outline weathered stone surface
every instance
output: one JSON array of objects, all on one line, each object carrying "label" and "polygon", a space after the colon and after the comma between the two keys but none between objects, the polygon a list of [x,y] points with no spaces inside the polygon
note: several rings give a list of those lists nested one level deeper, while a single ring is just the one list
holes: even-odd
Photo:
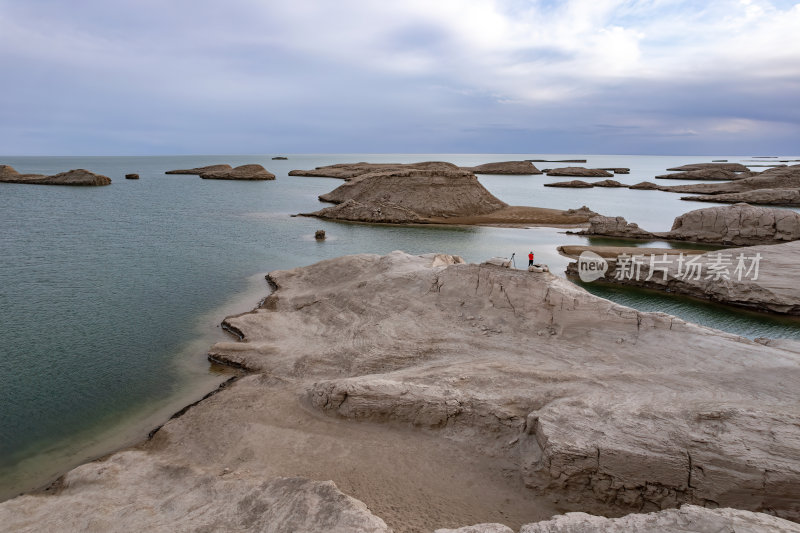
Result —
[{"label": "weathered stone surface", "polygon": [[189,532],[200,531],[238,531],[251,532],[324,531],[373,533],[391,531],[382,520],[372,515],[363,503],[340,492],[332,481],[322,482],[301,478],[276,478],[266,481],[250,474],[239,472],[208,472],[199,468],[156,461],[142,451],[124,451],[105,460],[86,464],[67,473],[55,496],[32,495],[19,497],[0,505],[3,530],[36,533],[43,531],[102,531],[106,532],[161,531]]},{"label": "weathered stone surface", "polygon": [[549,170],[547,173],[548,176],[566,176],[589,177],[612,177],[613,175],[606,170],[598,169],[593,169],[582,167],[564,167]]},{"label": "weathered stone surface", "polygon": [[348,180],[366,174],[380,171],[409,170],[448,171],[458,171],[459,167],[451,163],[445,162],[432,161],[407,164],[395,163],[366,163],[366,162],[342,164],[336,164],[328,166],[318,167],[312,170],[293,170],[289,172],[289,176],[319,177],[330,177]]},{"label": "weathered stone surface", "polygon": [[584,181],[578,180],[571,180],[573,181],[559,182],[544,184],[544,186],[549,187],[577,188],[591,188],[595,185]]},{"label": "weathered stone surface", "polygon": [[792,241],[800,238],[800,213],[785,209],[753,206],[743,203],[728,206],[712,207],[690,211],[676,218],[670,231],[665,236],[671,239],[699,242],[740,245],[752,245],[776,243]]},{"label": "weathered stone surface", "polygon": [[228,319],[226,323],[243,334],[246,342],[217,344],[212,350],[214,357],[274,375],[305,379],[309,405],[340,418],[412,424],[491,452],[517,458],[525,484],[544,495],[566,494],[564,501],[601,502],[605,509],[666,509],[684,502],[773,510],[783,517],[800,518],[800,416],[796,409],[800,388],[800,354],[687,323],[665,314],[638,312],[593,296],[555,276],[484,265],[454,265],[432,269],[432,258],[393,253],[387,256],[354,256],[269,275],[277,289],[260,310]]},{"label": "weathered stone surface", "polygon": [[460,167],[464,170],[479,174],[510,175],[537,175],[543,173],[538,169],[529,161],[509,161],[507,162],[500,162],[488,163],[472,167]]},{"label": "weathered stone surface", "polygon": [[351,199],[339,204],[309,214],[324,219],[332,219],[373,223],[389,223],[393,224],[418,223],[423,221],[422,217],[411,210],[402,206],[385,202],[372,203],[369,206],[355,200]]},{"label": "weathered stone surface", "polygon": [[661,190],[662,186],[652,182],[645,181],[629,186],[629,189],[640,190]]},{"label": "weathered stone surface", "polygon": [[421,218],[430,217],[440,217],[471,216],[490,213],[508,205],[492,195],[484,188],[473,174],[468,171],[399,169],[370,172],[345,183],[329,193],[320,196],[320,200],[336,203],[342,203],[351,199],[361,204],[372,207],[383,204],[409,210]]},{"label": "weathered stone surface", "polygon": [[140,178],[139,174],[135,173],[130,173],[125,175],[125,179],[138,179]]},{"label": "weathered stone surface", "polygon": [[594,187],[599,187],[616,188],[627,187],[627,185],[621,183],[615,180],[608,179],[602,180],[592,183]]},{"label": "weathered stone surface", "polygon": [[630,223],[623,217],[609,217],[599,215],[589,218],[589,228],[577,233],[584,235],[597,235],[613,237],[632,238],[653,238],[654,234],[642,229],[635,223]]},{"label": "weathered stone surface", "polygon": [[611,167],[609,168],[601,168],[601,170],[612,172],[615,174],[629,174],[630,172],[630,168],[616,167]]},{"label": "weathered stone surface", "polygon": [[20,174],[13,167],[6,165],[0,165],[0,182],[28,184],[55,185],[88,186],[97,186],[110,185],[112,181],[108,177],[94,173],[84,169],[76,169],[49,176],[32,174]]},{"label": "weathered stone surface", "polygon": [[205,171],[199,174],[200,178],[204,179],[227,180],[276,180],[275,175],[267,171],[263,166],[256,164],[249,164],[236,167],[232,169]]},{"label": "weathered stone surface", "polygon": [[167,171],[166,170],[165,174],[180,174],[199,175],[206,172],[221,171],[228,171],[232,170],[231,165],[227,164],[216,164],[218,165],[213,165],[201,167],[190,169],[179,169]]},{"label": "weathered stone surface", "polygon": [[[790,243],[727,249],[709,252],[690,259],[673,254],[653,253],[643,249],[607,257],[609,266],[603,281],[618,284],[657,289],[756,310],[783,314],[800,315],[800,286],[797,282],[800,272],[797,259],[800,255],[800,240]],[[567,273],[574,276],[578,275],[576,262],[568,266]]]},{"label": "weathered stone surface", "polygon": [[743,179],[752,175],[750,172],[746,171],[735,172],[724,168],[713,167],[711,168],[702,168],[700,169],[654,176],[658,179],[701,180],[720,180],[728,181],[732,180]]},{"label": "weathered stone surface", "polygon": [[698,163],[688,164],[676,167],[668,168],[667,171],[692,171],[708,169],[720,169],[735,172],[749,172],[749,169],[744,165],[737,163],[717,162],[719,163]]},{"label": "weathered stone surface", "polygon": [[761,205],[776,205],[783,206],[800,207],[800,189],[797,188],[793,189],[760,189],[735,193],[720,194],[697,196],[691,196],[681,197],[681,200],[694,201],[724,203],[745,203]]},{"label": "weathered stone surface", "polygon": [[667,232],[647,232],[634,223],[629,223],[622,217],[594,216],[589,221],[589,227],[578,234],[630,238],[657,238],[723,245],[751,245],[768,244],[792,241],[800,238],[800,213],[785,209],[754,206],[746,204],[735,204],[730,206],[719,206],[694,210],[676,217],[671,230]]},{"label": "weathered stone surface", "polygon": [[714,194],[733,193],[763,189],[773,189],[800,188],[800,164],[784,167],[772,168],[743,179],[730,182],[683,185],[664,187],[660,190],[675,192],[698,194]]},{"label": "weathered stone surface", "polygon": [[521,528],[520,533],[630,533],[634,532],[651,533],[710,533],[733,532],[762,533],[800,533],[800,525],[766,514],[727,508],[721,509],[710,509],[694,505],[685,505],[678,509],[673,509],[647,514],[633,514],[613,519],[581,513],[571,513],[555,517],[550,520],[526,525]]},{"label": "weathered stone surface", "polygon": [[496,523],[486,523],[482,524],[478,524],[470,526],[467,526],[455,529],[438,529],[433,532],[436,533],[515,533],[512,529],[502,524]]}]

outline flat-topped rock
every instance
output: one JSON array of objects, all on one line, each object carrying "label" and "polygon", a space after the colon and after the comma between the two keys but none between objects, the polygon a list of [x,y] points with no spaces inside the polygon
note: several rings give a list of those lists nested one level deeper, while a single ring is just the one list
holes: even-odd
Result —
[{"label": "flat-topped rock", "polygon": [[267,171],[263,166],[256,164],[247,164],[230,169],[207,171],[203,172],[198,175],[203,179],[228,180],[243,180],[247,181],[254,180],[276,180],[275,175]]},{"label": "flat-topped rock", "polygon": [[712,244],[745,246],[786,242],[800,239],[800,213],[785,209],[754,206],[740,203],[728,206],[718,206],[694,210],[676,217],[670,231],[664,232],[648,232],[634,223],[629,223],[622,217],[594,216],[589,221],[589,227],[577,234],[629,238],[658,238]]},{"label": "flat-topped rock", "polygon": [[699,242],[740,245],[752,245],[778,243],[800,239],[800,213],[789,210],[777,208],[752,206],[743,202],[729,206],[720,206],[694,210],[679,216],[675,219],[671,231],[666,234],[671,239]]},{"label": "flat-topped rock", "polygon": [[745,171],[736,172],[722,168],[714,167],[673,173],[654,176],[657,179],[696,180],[705,180],[728,181],[750,177],[752,173]]},{"label": "flat-topped rock", "polygon": [[76,169],[52,175],[22,174],[18,173],[13,167],[6,165],[0,165],[0,182],[28,184],[57,185],[86,186],[100,186],[109,185],[113,182],[106,176],[97,174],[84,169]]},{"label": "flat-topped rock", "polygon": [[[655,289],[764,312],[794,315],[800,315],[800,286],[797,282],[798,267],[797,259],[800,255],[800,240],[789,243],[726,249],[708,252],[698,255],[684,253],[685,257],[674,254],[652,253],[645,249],[616,254],[616,258],[605,254],[609,267],[601,281],[609,283]],[[569,275],[578,276],[577,263],[571,263],[566,270]]]},{"label": "flat-topped rock", "polygon": [[711,163],[696,163],[688,164],[676,167],[668,168],[665,170],[672,171],[694,171],[706,169],[721,169],[736,172],[747,172],[750,170],[745,166],[739,163],[717,162]]},{"label": "flat-topped rock", "polygon": [[232,170],[231,165],[227,164],[219,164],[215,165],[200,167],[189,169],[179,169],[166,171],[165,174],[178,174],[199,175],[207,172],[224,171],[228,171]]},{"label": "flat-topped rock", "polygon": [[606,170],[598,169],[593,169],[582,167],[563,167],[549,170],[547,173],[548,176],[565,176],[588,177],[612,177],[613,175]]},{"label": "flat-topped rock", "polygon": [[730,182],[683,185],[664,187],[660,190],[672,192],[699,194],[721,194],[734,193],[764,189],[773,189],[800,188],[800,164],[785,167],[773,168],[752,175],[746,178]]},{"label": "flat-topped rock", "polygon": [[746,203],[760,205],[774,205],[783,206],[800,207],[800,189],[756,189],[756,190],[734,193],[681,197],[681,200],[706,202],[725,203]]},{"label": "flat-topped rock", "polygon": [[604,167],[606,168],[601,168],[599,169],[611,172],[615,174],[629,174],[630,172],[630,168],[622,167]]},{"label": "flat-topped rock", "polygon": [[595,187],[620,188],[623,187],[627,187],[627,185],[623,184],[615,180],[607,179],[605,180],[601,180],[593,183],[592,185]]},{"label": "flat-topped rock", "polygon": [[545,187],[553,187],[576,188],[591,188],[595,185],[584,181],[578,180],[573,180],[571,181],[560,182],[550,183],[544,184]]},{"label": "flat-topped rock", "polygon": [[330,177],[348,180],[364,174],[381,171],[408,170],[449,171],[458,171],[459,167],[451,163],[434,161],[405,164],[397,163],[370,163],[362,162],[358,163],[338,164],[320,167],[310,170],[293,170],[289,172],[289,176],[317,177]]},{"label": "flat-topped rock", "polygon": [[627,188],[635,190],[661,190],[663,187],[655,183],[651,182],[644,181],[630,186]]},{"label": "flat-topped rock", "polygon": [[478,174],[511,175],[537,175],[543,173],[538,169],[529,161],[508,161],[506,162],[498,162],[488,163],[472,167],[460,167],[463,169]]}]

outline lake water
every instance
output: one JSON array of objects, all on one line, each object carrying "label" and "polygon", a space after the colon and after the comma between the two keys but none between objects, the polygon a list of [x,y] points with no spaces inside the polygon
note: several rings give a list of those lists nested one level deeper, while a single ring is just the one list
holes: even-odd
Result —
[{"label": "lake water", "polygon": [[[173,412],[204,395],[229,375],[227,370],[208,363],[204,353],[213,342],[225,338],[218,325],[225,315],[252,309],[268,290],[262,274],[352,253],[387,253],[398,249],[413,253],[440,252],[457,254],[472,262],[516,253],[520,267],[529,249],[536,250],[537,259],[561,275],[568,261],[555,251],[559,244],[587,244],[590,240],[550,228],[398,227],[329,222],[290,215],[320,209],[317,196],[339,186],[340,179],[287,177],[288,171],[342,162],[409,162],[440,159],[462,165],[528,158],[553,159],[587,158],[590,167],[631,167],[631,174],[614,178],[629,184],[651,179],[671,166],[714,159],[740,160],[738,156],[681,157],[548,155],[537,154],[473,155],[457,154],[397,155],[289,155],[288,161],[272,161],[269,156],[94,157],[0,157],[0,164],[10,164],[20,172],[50,174],[81,167],[113,178],[112,186],[92,188],[0,184],[0,316],[2,327],[0,353],[0,500],[41,485],[74,465],[138,441]],[[563,180],[544,176],[480,176],[483,185],[507,203],[567,209],[586,205],[605,215],[621,215],[652,231],[669,230],[674,217],[689,210],[712,205],[682,202],[677,194],[621,189],[564,189],[543,187],[544,183]],[[796,319],[772,317],[648,291],[589,286],[594,293],[645,310],[659,310],[740,335],[800,338],[800,323]],[[216,164],[260,163],[278,176],[275,182],[210,181],[189,175],[163,175],[166,170]],[[326,229],[328,240],[317,243],[312,236],[316,229]],[[129,172],[140,173],[140,181],[122,179]],[[564,166],[557,163],[537,163],[538,168]]]}]

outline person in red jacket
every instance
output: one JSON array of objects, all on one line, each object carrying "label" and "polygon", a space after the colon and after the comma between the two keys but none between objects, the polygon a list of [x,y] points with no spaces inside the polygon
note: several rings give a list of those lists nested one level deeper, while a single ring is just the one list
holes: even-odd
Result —
[{"label": "person in red jacket", "polygon": [[530,251],[528,255],[529,262],[529,266],[532,266],[534,263],[534,255],[533,251]]}]

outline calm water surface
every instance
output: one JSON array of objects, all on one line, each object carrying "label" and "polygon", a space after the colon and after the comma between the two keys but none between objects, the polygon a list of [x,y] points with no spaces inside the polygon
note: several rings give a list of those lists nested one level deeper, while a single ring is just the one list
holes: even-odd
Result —
[{"label": "calm water surface", "polygon": [[[0,500],[36,487],[72,466],[138,440],[182,405],[198,398],[228,376],[226,370],[209,365],[204,356],[208,345],[224,337],[217,325],[225,315],[254,307],[267,292],[262,273],[309,264],[340,255],[366,252],[383,254],[398,249],[413,253],[449,252],[478,262],[492,256],[524,256],[530,248],[557,273],[562,273],[567,260],[556,253],[558,244],[588,244],[589,240],[549,228],[518,229],[446,227],[396,227],[328,222],[289,215],[321,208],[317,197],[342,183],[336,179],[287,177],[287,171],[341,162],[445,160],[464,165],[524,158],[568,159],[575,156],[519,155],[297,155],[284,162],[265,156],[95,157],[0,157],[0,164],[10,164],[22,173],[53,173],[83,167],[113,178],[110,187],[86,188],[0,184],[0,318],[3,324],[0,356]],[[668,230],[675,216],[691,209],[713,205],[682,202],[677,194],[621,189],[563,189],[542,187],[544,183],[560,180],[543,176],[480,176],[489,191],[510,204],[563,208],[587,206],[606,215],[621,215],[652,231]],[[741,335],[800,338],[798,320],[765,316],[649,291],[589,286],[596,294],[644,310],[658,310]],[[614,178],[627,184],[648,180],[673,165],[715,159],[742,160],[725,156],[693,157],[589,156],[588,167],[631,167],[631,174]],[[206,181],[194,176],[164,175],[165,170],[220,163],[261,163],[279,178],[270,182]],[[313,232],[324,228],[330,239],[316,243]],[[138,181],[122,179],[130,171],[141,174]],[[536,163],[540,167],[565,166],[555,163]]]}]

